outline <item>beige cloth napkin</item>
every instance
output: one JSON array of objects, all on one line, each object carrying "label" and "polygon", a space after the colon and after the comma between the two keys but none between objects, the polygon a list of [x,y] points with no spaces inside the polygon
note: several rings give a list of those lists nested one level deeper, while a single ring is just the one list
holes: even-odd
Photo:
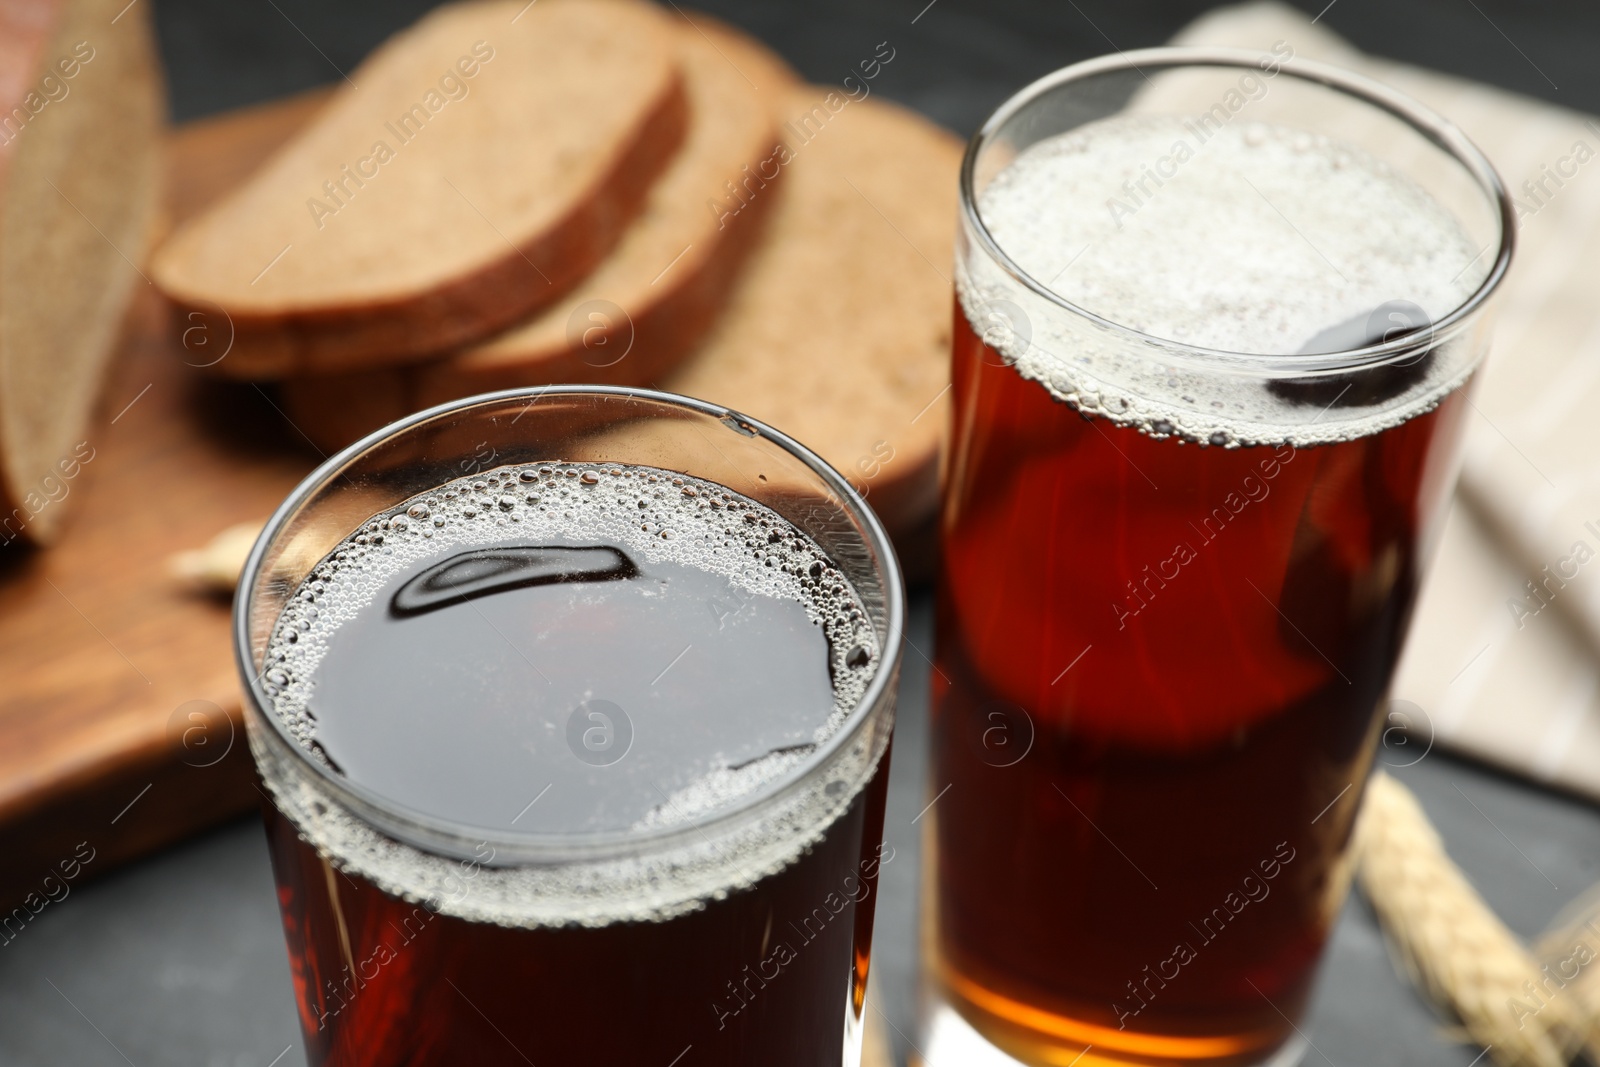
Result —
[{"label": "beige cloth napkin", "polygon": [[1456,122],[1489,156],[1519,203],[1516,262],[1498,298],[1491,354],[1475,394],[1461,485],[1395,684],[1391,724],[1412,730],[1409,745],[1387,744],[1379,760],[1403,765],[1436,743],[1530,777],[1600,799],[1600,539],[1600,444],[1591,435],[1600,418],[1600,120],[1469,81],[1367,56],[1297,11],[1271,2],[1214,10],[1177,36],[1175,44],[1243,47],[1263,51],[1286,41],[1297,57],[1324,60],[1374,77],[1415,97]]}]

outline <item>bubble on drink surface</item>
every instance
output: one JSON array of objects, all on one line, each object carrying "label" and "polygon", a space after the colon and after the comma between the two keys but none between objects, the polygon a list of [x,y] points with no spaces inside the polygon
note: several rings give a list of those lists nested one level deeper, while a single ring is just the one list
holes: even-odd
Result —
[{"label": "bubble on drink surface", "polygon": [[[874,773],[884,738],[874,732],[856,732],[828,754],[831,782],[849,781],[852,788],[827,790],[824,782],[780,794],[782,802],[749,825],[677,846],[665,867],[642,859],[650,833],[735,807],[752,794],[798,774],[856,713],[881,660],[880,645],[862,602],[818,545],[775,512],[718,484],[651,468],[562,463],[485,471],[398,503],[375,518],[377,525],[421,507],[432,522],[390,526],[381,552],[368,552],[372,535],[366,523],[313,569],[302,589],[319,588],[316,604],[291,596],[269,640],[266,657],[283,678],[272,709],[312,761],[334,764],[318,737],[327,724],[316,716],[317,670],[335,634],[410,574],[411,581],[500,535],[479,517],[488,501],[510,500],[509,510],[489,505],[489,516],[518,518],[517,540],[537,544],[565,540],[617,546],[646,576],[680,564],[713,573],[732,590],[730,612],[761,597],[787,601],[826,634],[833,704],[819,708],[810,735],[768,752],[714,760],[690,779],[668,784],[650,807],[621,829],[642,834],[640,853],[627,859],[548,867],[484,868],[467,898],[453,899],[446,889],[458,864],[393,840],[348,813],[302,765],[258,744],[265,783],[279,809],[337,865],[361,874],[393,893],[466,918],[512,925],[589,924],[660,919],[698,908],[709,895],[750,883],[795,861],[855,799]],[[598,694],[558,722],[553,739],[532,738],[532,745],[553,743],[573,765],[588,764],[600,777],[628,771],[640,742],[638,708],[594,716],[615,706]],[[553,800],[548,795],[511,830],[523,831]],[[468,578],[487,581],[494,575],[474,571]],[[669,524],[676,537],[659,536]]]},{"label": "bubble on drink surface", "polygon": [[730,802],[784,776],[802,764],[815,749],[815,745],[800,745],[774,751],[734,767],[719,767],[663,798],[663,802],[634,823],[639,830],[683,824],[728,806]]},{"label": "bubble on drink surface", "polygon": [[[1408,176],[1358,148],[1298,129],[1239,121],[1199,138],[1186,120],[1175,115],[1133,115],[1093,122],[1025,148],[979,195],[979,215],[1000,248],[1038,282],[1073,305],[1139,334],[1221,352],[1292,356],[1345,323],[1381,325],[1378,336],[1353,338],[1349,347],[1364,347],[1440,320],[1472,294],[1493,263],[1448,210]],[[1144,342],[1043,300],[980,252],[958,260],[957,292],[971,329],[1020,373],[1080,410],[1152,435],[1216,446],[1289,443],[1304,446],[1370,435],[1432,409],[1470,374],[1482,352],[1470,336],[1416,338],[1426,360],[1409,351],[1390,366],[1361,368],[1362,389],[1308,390],[1206,357],[1176,368]],[[1017,304],[1031,328],[1025,337],[994,330],[994,308]]]},{"label": "bubble on drink surface", "polygon": [[999,364],[1010,366],[1026,352],[1032,337],[1032,325],[1026,313],[1014,301],[997,298],[971,308],[970,319],[975,331],[988,349],[1000,354]]}]

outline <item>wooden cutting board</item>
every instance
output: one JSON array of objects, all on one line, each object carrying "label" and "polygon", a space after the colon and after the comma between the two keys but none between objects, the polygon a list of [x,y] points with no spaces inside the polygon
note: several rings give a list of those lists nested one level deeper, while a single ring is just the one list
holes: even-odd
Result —
[{"label": "wooden cutting board", "polygon": [[[228,602],[187,590],[166,573],[167,557],[200,546],[229,524],[264,519],[319,458],[254,386],[213,383],[184,363],[201,363],[213,337],[191,332],[187,350],[168,322],[153,287],[139,287],[84,455],[91,456],[54,505],[72,508],[62,541],[47,550],[30,550],[17,541],[0,549],[0,940],[20,921],[13,909],[40,912],[68,870],[78,882],[248,809],[256,802],[231,653]],[[320,105],[324,94],[316,93],[179,127],[169,138],[168,224],[193,214],[244,177]]]}]

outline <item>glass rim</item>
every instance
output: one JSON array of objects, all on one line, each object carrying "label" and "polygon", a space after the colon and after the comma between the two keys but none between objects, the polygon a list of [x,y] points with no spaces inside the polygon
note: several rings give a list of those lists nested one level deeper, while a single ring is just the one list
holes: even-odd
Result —
[{"label": "glass rim", "polygon": [[1499,237],[1496,257],[1474,292],[1428,327],[1382,343],[1328,353],[1246,353],[1194,345],[1140,331],[1074,304],[1031,276],[1006,253],[981,219],[974,187],[978,156],[1006,123],[1026,107],[1060,86],[1116,71],[1149,68],[1205,67],[1258,69],[1264,53],[1238,48],[1166,46],[1108,54],[1072,64],[1035,80],[1005,100],[969,140],[959,173],[960,216],[987,256],[1017,283],[1051,304],[1098,327],[1203,366],[1232,365],[1246,371],[1275,372],[1274,377],[1307,377],[1385,365],[1417,352],[1420,334],[1430,348],[1467,327],[1507,274],[1516,240],[1516,208],[1500,176],[1488,159],[1456,124],[1421,102],[1370,77],[1331,64],[1297,58],[1277,60],[1280,73],[1339,92],[1401,120],[1463,167],[1497,210]]},{"label": "glass rim", "polygon": [[[861,734],[881,706],[893,699],[902,657],[906,594],[899,562],[883,523],[846,478],[808,447],[783,432],[728,407],[684,395],[640,387],[562,384],[501,390],[439,404],[390,423],[327,458],[295,486],[270,516],[254,543],[238,579],[232,612],[235,661],[244,683],[246,721],[263,720],[271,727],[268,743],[276,741],[293,755],[297,767],[312,772],[318,785],[365,824],[405,845],[449,857],[478,858],[473,846],[489,844],[497,858],[491,865],[573,862],[664,851],[680,840],[703,839],[706,831],[757,816],[813,782],[818,772]],[[375,447],[433,421],[467,411],[519,401],[533,402],[545,396],[588,397],[644,401],[722,420],[733,419],[740,428],[774,443],[813,472],[861,529],[883,583],[885,636],[877,671],[838,729],[793,769],[727,806],[679,823],[639,830],[614,830],[578,833],[540,833],[489,829],[428,814],[340,776],[318,761],[290,734],[263,687],[265,670],[254,665],[250,622],[256,584],[267,552],[302,505]]]}]

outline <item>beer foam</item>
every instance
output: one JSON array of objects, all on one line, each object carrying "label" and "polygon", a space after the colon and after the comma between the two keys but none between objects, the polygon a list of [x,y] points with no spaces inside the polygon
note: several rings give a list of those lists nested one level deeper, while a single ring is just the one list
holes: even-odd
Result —
[{"label": "beer foam", "polygon": [[[797,859],[828,830],[872,778],[886,742],[886,731],[861,730],[814,771],[809,757],[851,721],[881,661],[880,644],[860,598],[822,548],[776,512],[717,483],[643,466],[549,462],[496,468],[447,483],[373,516],[315,566],[283,608],[268,642],[261,679],[274,713],[302,752],[298,755],[279,739],[252,731],[251,744],[274,802],[314,847],[337,867],[362,875],[395,896],[470,920],[516,926],[587,925],[668,919],[766,877]],[[317,670],[338,627],[372,606],[397,577],[451,549],[469,549],[509,539],[613,544],[645,568],[663,562],[692,565],[725,578],[742,595],[796,600],[827,637],[834,701],[821,715],[810,743],[772,752],[737,765],[714,765],[634,823],[640,846],[625,857],[543,865],[495,866],[487,840],[477,862],[461,863],[389,838],[353,814],[303,765],[307,758],[334,769],[318,744],[313,701]],[[792,779],[797,783],[747,817],[702,830],[686,825],[734,808],[757,791]],[[656,856],[655,835],[683,827],[667,854]]]},{"label": "beer foam", "polygon": [[[1204,132],[1177,115],[1104,119],[1036,143],[1020,153],[979,195],[978,213],[995,241],[1019,267],[1054,294],[1102,318],[1150,337],[1223,352],[1268,355],[1297,354],[1325,330],[1360,321],[1394,300],[1416,305],[1434,322],[1461,304],[1480,283],[1494,257],[1474,245],[1457,219],[1410,177],[1353,145],[1287,127],[1241,122]],[[1431,409],[1469,375],[1481,354],[1466,337],[1445,341],[1406,389],[1369,406],[1297,403],[1269,390],[1260,374],[1222,361],[1202,367],[1041,300],[975,249],[958,263],[958,295],[973,329],[1022,374],[1082,410],[1147,432],[1206,444],[1321,443],[1374,433]],[[1387,321],[1375,321],[1371,337],[1381,336]]]}]

